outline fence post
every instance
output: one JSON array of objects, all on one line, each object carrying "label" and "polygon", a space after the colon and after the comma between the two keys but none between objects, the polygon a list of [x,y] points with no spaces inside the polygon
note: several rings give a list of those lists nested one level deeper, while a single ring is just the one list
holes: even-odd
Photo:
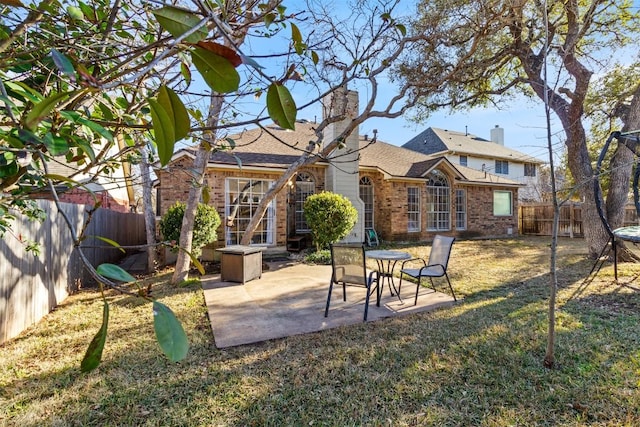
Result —
[{"label": "fence post", "polygon": [[573,201],[570,201],[569,206],[570,214],[569,212],[570,218],[569,238],[574,238],[574,222],[575,218],[574,211],[574,206]]}]

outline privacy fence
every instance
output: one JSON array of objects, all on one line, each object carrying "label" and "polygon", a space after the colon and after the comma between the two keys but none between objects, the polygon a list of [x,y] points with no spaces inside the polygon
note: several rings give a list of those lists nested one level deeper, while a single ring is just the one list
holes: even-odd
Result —
[{"label": "privacy fence", "polygon": [[[0,344],[16,336],[25,329],[38,321],[54,308],[72,292],[83,285],[94,284],[86,269],[84,269],[77,251],[73,245],[73,238],[63,218],[52,201],[39,200],[38,204],[47,214],[46,220],[42,223],[25,220],[20,218],[13,223],[12,231],[0,239]],[[121,251],[94,237],[99,236],[110,239],[123,246],[144,244],[146,239],[143,215],[98,209],[94,213],[86,232],[89,238],[82,242],[83,251],[94,266],[107,262],[116,262],[124,256]],[[76,230],[81,230],[85,223],[89,206],[63,203],[60,208],[67,214]],[[29,240],[37,242],[42,250],[37,257],[26,252],[24,242]]]},{"label": "privacy fence", "polygon": [[[519,234],[551,236],[552,232],[552,228],[554,213],[554,209],[552,203],[536,203],[534,204],[524,204],[519,206]],[[568,203],[562,205],[560,209],[559,236],[574,237],[583,237],[582,207],[581,203]],[[625,216],[624,225],[640,225],[640,221],[633,205],[628,205],[625,210]]]}]

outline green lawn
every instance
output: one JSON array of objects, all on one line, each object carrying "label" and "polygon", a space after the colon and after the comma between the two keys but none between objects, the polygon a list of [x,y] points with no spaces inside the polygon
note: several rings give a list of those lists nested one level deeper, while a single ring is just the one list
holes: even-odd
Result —
[{"label": "green lawn", "polygon": [[[640,426],[640,281],[628,284],[640,271],[640,265],[625,264],[621,269],[621,285],[613,283],[611,266],[606,266],[591,284],[582,283],[591,266],[579,239],[560,241],[556,365],[552,371],[543,367],[547,326],[549,238],[522,238],[510,240],[458,241],[454,246],[450,271],[454,289],[465,299],[452,308],[224,350],[216,350],[199,285],[178,288],[168,287],[169,271],[154,277],[153,295],[172,308],[181,320],[192,343],[187,359],[174,365],[161,355],[153,334],[151,305],[129,297],[110,295],[111,323],[102,365],[90,374],[82,374],[78,367],[87,345],[99,327],[102,310],[101,294],[87,290],[73,296],[37,325],[0,348],[0,425],[33,426],[111,426],[134,425],[165,426],[347,426],[351,425],[394,426]],[[415,255],[425,254],[429,247],[409,247]]]}]

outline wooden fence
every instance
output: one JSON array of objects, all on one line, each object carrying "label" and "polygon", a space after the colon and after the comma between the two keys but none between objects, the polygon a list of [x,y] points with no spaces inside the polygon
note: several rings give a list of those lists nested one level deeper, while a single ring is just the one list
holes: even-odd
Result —
[{"label": "wooden fence", "polygon": [[[554,210],[552,204],[548,203],[536,203],[534,204],[524,204],[519,206],[519,234],[551,236],[552,232],[552,227]],[[583,231],[582,212],[581,203],[569,203],[561,206],[560,210],[559,235],[569,237],[584,237]],[[628,205],[625,210],[625,214],[624,225],[640,225],[640,221],[633,205]]]},{"label": "wooden fence", "polygon": [[[43,223],[33,222],[19,218],[13,224],[12,231],[0,239],[0,344],[16,336],[25,329],[39,320],[54,308],[72,292],[81,286],[93,283],[87,271],[85,271],[73,243],[70,231],[53,202],[39,199],[38,204],[47,214],[47,219]],[[106,237],[113,240],[124,246],[144,244],[146,240],[143,215],[117,212],[99,209],[94,213],[86,235]],[[107,262],[116,262],[125,255],[116,248],[107,247],[103,241],[91,237],[82,242],[83,251],[94,266]],[[61,208],[69,217],[76,228],[81,229],[85,220],[86,205],[62,203]],[[40,246],[41,252],[37,257],[27,252],[19,239],[36,241]]]}]

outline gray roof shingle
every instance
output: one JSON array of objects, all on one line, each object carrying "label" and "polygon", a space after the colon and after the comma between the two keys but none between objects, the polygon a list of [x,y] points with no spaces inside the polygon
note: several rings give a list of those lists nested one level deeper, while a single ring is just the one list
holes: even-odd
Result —
[{"label": "gray roof shingle", "polygon": [[536,163],[537,164],[544,163],[540,160],[521,152],[473,135],[459,132],[430,127],[401,146],[406,148],[426,154],[458,154],[520,162]]},{"label": "gray roof shingle", "polygon": [[[310,141],[318,140],[315,134],[315,122],[298,122],[295,131],[285,130],[275,125],[265,126],[266,130],[254,128],[229,137],[234,140],[235,146],[232,150],[215,152],[211,157],[209,164],[222,164],[247,166],[285,169],[305,151]],[[490,183],[506,185],[519,185],[517,182],[484,172],[452,164],[439,155],[429,155],[406,148],[396,146],[379,140],[375,142],[360,136],[360,166],[378,169],[392,177],[399,178],[420,178],[443,161],[459,174],[461,179],[479,183]],[[320,149],[316,145],[312,152],[316,152]]]}]

